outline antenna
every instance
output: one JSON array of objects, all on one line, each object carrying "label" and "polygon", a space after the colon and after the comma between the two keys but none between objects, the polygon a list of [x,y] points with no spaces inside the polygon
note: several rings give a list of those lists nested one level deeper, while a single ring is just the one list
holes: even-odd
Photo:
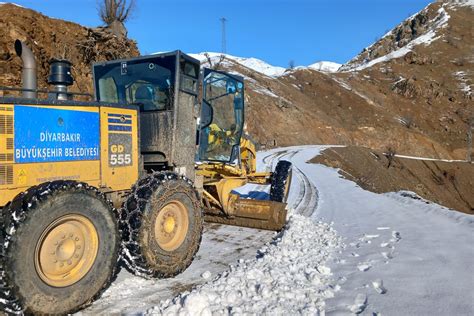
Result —
[{"label": "antenna", "polygon": [[224,17],[223,17],[219,20],[221,21],[222,29],[222,43],[221,52],[222,54],[226,54],[226,31],[225,24],[228,20]]}]

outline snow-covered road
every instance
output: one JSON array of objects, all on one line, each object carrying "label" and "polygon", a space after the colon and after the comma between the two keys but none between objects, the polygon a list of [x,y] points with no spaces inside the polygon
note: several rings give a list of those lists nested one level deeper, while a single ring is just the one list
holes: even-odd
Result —
[{"label": "snow-covered road", "polygon": [[325,146],[305,146],[277,149],[259,154],[259,168],[263,169],[275,164],[279,158],[293,161],[294,169],[289,205],[292,210],[287,228],[279,235],[270,232],[212,224],[206,225],[202,246],[195,261],[187,271],[173,279],[149,281],[134,277],[123,271],[110,289],[106,291],[102,298],[82,313],[87,314],[107,313],[200,314],[258,313],[271,314],[285,314],[289,313],[339,315],[352,313],[394,315],[474,314],[474,216],[465,215],[423,200],[412,193],[377,194],[365,191],[352,182],[341,178],[335,169],[306,162],[318,154]]}]

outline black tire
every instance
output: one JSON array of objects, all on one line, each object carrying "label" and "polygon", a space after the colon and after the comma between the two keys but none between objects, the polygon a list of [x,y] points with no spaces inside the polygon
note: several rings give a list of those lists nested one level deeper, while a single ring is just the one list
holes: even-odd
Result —
[{"label": "black tire", "polygon": [[292,163],[284,160],[279,160],[273,173],[271,181],[270,194],[270,200],[278,202],[286,203],[288,197],[289,189],[291,184],[292,172]]},{"label": "black tire", "polygon": [[[0,308],[9,314],[63,314],[72,313],[90,304],[102,294],[116,276],[118,263],[120,243],[116,211],[99,190],[86,184],[73,181],[54,181],[31,188],[27,191],[18,195],[3,211],[3,224],[1,237],[0,268]],[[38,263],[38,250],[40,242],[50,238],[44,232],[54,230],[54,223],[69,216],[84,218],[91,223],[96,238],[94,257],[90,257],[90,266],[86,267],[83,274],[67,286],[53,286],[42,278],[38,271],[44,269]],[[83,246],[85,252],[85,248],[90,247],[87,242]],[[79,239],[74,239],[69,235],[70,241]],[[73,249],[79,249],[76,244]]]},{"label": "black tire", "polygon": [[[172,172],[155,172],[138,181],[125,203],[121,211],[121,227],[123,234],[123,251],[122,256],[125,267],[133,274],[146,278],[163,278],[175,276],[185,270],[192,262],[199,248],[202,236],[203,223],[202,208],[198,194],[189,180]],[[175,200],[185,206],[185,212],[189,221],[185,229],[182,242],[174,249],[165,249],[158,243],[155,231],[155,224],[158,218],[163,215],[162,210]]]}]

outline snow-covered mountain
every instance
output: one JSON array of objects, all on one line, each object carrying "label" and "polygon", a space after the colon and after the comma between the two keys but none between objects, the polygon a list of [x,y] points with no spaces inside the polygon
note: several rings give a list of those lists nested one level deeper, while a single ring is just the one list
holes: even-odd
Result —
[{"label": "snow-covered mountain", "polygon": [[321,61],[310,65],[307,68],[313,69],[318,71],[331,73],[339,71],[337,70],[343,65],[338,63],[327,61]]},{"label": "snow-covered mountain", "polygon": [[0,5],[9,4],[15,5],[15,6],[19,7],[24,8],[24,7],[15,3],[9,2],[0,2]]},{"label": "snow-covered mountain", "polygon": [[204,63],[208,61],[207,54],[213,63],[218,63],[222,56],[226,57],[221,61],[224,63],[230,60],[238,63],[242,65],[255,71],[270,77],[277,77],[282,75],[285,73],[286,69],[282,67],[276,66],[271,65],[264,61],[253,57],[249,58],[239,57],[227,54],[216,53],[212,52],[204,52],[196,54],[188,54],[191,56],[199,60]]},{"label": "snow-covered mountain", "polygon": [[447,27],[450,16],[446,9],[456,10],[457,7],[469,6],[474,7],[474,0],[459,1],[447,1],[436,10],[434,10],[434,6],[429,6],[417,13],[407,18],[373,44],[363,49],[362,52],[341,67],[339,71],[359,71],[380,63],[388,61],[392,59],[403,57],[410,52],[417,46],[428,46],[433,42],[442,38],[441,30]]},{"label": "snow-covered mountain", "polygon": [[[220,62],[226,65],[226,61],[232,61],[269,77],[279,77],[283,75],[288,74],[291,70],[282,67],[270,65],[270,64],[262,60],[253,57],[249,58],[233,56],[233,55],[210,52],[207,53],[204,52],[196,54],[188,54],[191,56],[199,60],[203,63],[208,62],[208,58],[206,55],[210,58],[212,63],[216,63]],[[311,69],[322,72],[332,73],[337,71],[342,65],[334,62],[326,61],[322,61],[306,66],[299,66],[294,68],[293,70]],[[220,59],[224,56],[223,60]]]}]

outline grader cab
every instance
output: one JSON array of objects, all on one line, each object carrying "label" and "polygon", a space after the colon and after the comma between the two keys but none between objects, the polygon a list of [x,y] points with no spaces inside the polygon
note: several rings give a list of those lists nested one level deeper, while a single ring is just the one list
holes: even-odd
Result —
[{"label": "grader cab", "polygon": [[[174,169],[192,179],[201,195],[207,220],[234,225],[274,230],[281,230],[286,219],[286,204],[284,204],[289,189],[290,163],[282,161],[278,169],[281,176],[272,178],[272,173],[256,173],[256,155],[255,146],[244,136],[244,82],[242,77],[206,68],[200,73],[199,62],[179,51],[158,55],[94,64],[95,85],[98,101],[115,103],[119,102],[138,105],[140,114],[140,146],[145,172]],[[233,190],[248,183],[270,184],[273,179],[268,200],[243,199]],[[176,66],[180,70],[177,75]],[[198,117],[199,124],[194,120]]]},{"label": "grader cab", "polygon": [[[96,63],[93,67],[95,100],[91,102],[73,100],[75,93],[68,92],[67,87],[72,84],[69,61],[53,60],[48,81],[53,87],[50,91],[36,89],[35,57],[25,44],[17,40],[15,47],[24,64],[23,88],[5,88],[6,91],[19,90],[22,97],[0,97],[0,276],[0,309],[8,313],[57,314],[71,313],[88,305],[105,290],[121,267],[144,278],[171,277],[185,270],[191,263],[199,247],[204,219],[222,223],[277,230],[283,227],[286,217],[285,203],[291,178],[291,163],[279,161],[274,173],[257,173],[255,147],[244,134],[244,83],[240,77],[208,69],[201,72],[199,61],[179,51],[130,59]],[[260,201],[243,198],[234,190],[250,182],[270,185],[269,200]],[[42,99],[37,97],[38,92],[48,95]]]}]

